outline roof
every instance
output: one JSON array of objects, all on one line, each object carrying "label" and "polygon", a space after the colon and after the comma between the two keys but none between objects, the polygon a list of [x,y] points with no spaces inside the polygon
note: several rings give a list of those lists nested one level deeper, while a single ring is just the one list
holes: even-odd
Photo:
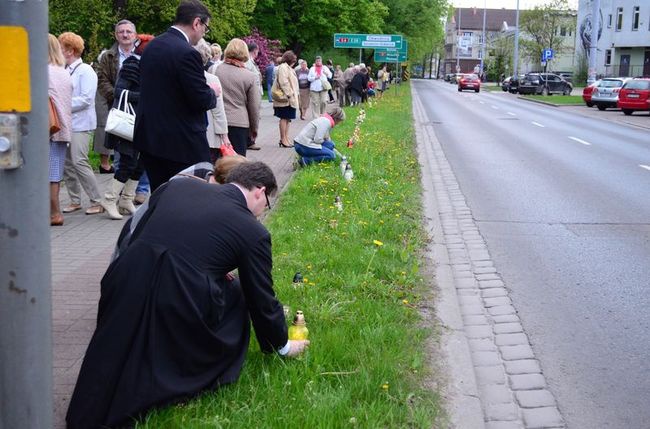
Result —
[{"label": "roof", "polygon": [[[449,18],[449,21],[454,22],[454,27],[458,20],[458,12],[460,9],[460,23],[461,29],[476,30],[482,30],[483,26],[483,8],[455,8],[453,16]],[[500,31],[504,22],[507,22],[509,27],[514,27],[516,18],[516,9],[486,9],[486,31]]]}]

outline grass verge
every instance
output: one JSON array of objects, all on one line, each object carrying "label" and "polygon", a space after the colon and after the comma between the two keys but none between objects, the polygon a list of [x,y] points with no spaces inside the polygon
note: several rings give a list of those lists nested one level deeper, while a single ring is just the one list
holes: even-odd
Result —
[{"label": "grass verge", "polygon": [[[424,327],[418,312],[418,303],[432,297],[420,275],[421,254],[426,238],[422,226],[419,171],[416,155],[409,85],[400,85],[398,97],[393,90],[372,107],[366,107],[366,120],[360,126],[360,141],[351,149],[344,145],[353,132],[359,108],[347,108],[348,120],[336,128],[332,136],[338,147],[349,159],[355,174],[351,183],[344,182],[338,163],[314,165],[298,171],[266,222],[273,238],[275,288],[280,300],[294,312],[299,309],[304,311],[310,333],[311,347],[306,355],[296,360],[263,355],[253,339],[242,375],[238,382],[183,404],[152,412],[138,427],[153,428],[216,428],[220,427],[309,428],[361,427],[366,428],[431,428],[440,418],[439,396],[425,385],[431,374],[425,342],[436,336],[431,327]],[[291,279],[298,270],[304,275],[304,283],[296,288]],[[337,194],[342,198],[343,210],[339,211],[333,204]]]},{"label": "grass verge", "polygon": [[584,103],[581,95],[567,95],[569,96],[561,95],[544,96],[542,95],[521,95],[521,97],[527,98],[533,100],[556,105],[583,105]]}]

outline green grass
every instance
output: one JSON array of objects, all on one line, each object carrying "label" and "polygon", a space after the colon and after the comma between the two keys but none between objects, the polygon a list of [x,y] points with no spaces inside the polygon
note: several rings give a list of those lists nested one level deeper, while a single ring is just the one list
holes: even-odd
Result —
[{"label": "green grass", "polygon": [[[240,381],[183,404],[152,412],[138,427],[151,428],[330,428],[351,427],[374,428],[430,428],[443,422],[438,393],[427,388],[427,381],[433,377],[427,357],[427,342],[437,340],[432,321],[422,322],[417,305],[426,305],[432,297],[429,285],[421,279],[421,252],[426,240],[422,225],[419,170],[414,147],[410,86],[400,85],[399,96],[389,93],[373,107],[366,108],[367,118],[361,125],[361,140],[352,149],[344,146],[352,133],[359,108],[347,108],[348,120],[336,127],[332,136],[338,147],[349,159],[355,173],[352,183],[346,183],[340,173],[338,162],[309,166],[298,171],[266,222],[273,239],[275,289],[280,300],[294,312],[299,309],[304,311],[310,332],[311,348],[300,359],[286,359],[262,354],[253,339]],[[301,271],[306,280],[298,289],[292,286],[292,276]],[[336,195],[340,195],[345,206],[339,213],[333,204]]]},{"label": "green grass", "polygon": [[501,86],[496,84],[497,83],[490,82],[492,83],[485,83],[481,85],[481,90],[493,92],[503,92]]},{"label": "green grass", "polygon": [[523,97],[534,100],[557,105],[583,105],[584,103],[581,95],[568,95],[570,96],[558,95],[547,96],[539,95],[521,95]]}]

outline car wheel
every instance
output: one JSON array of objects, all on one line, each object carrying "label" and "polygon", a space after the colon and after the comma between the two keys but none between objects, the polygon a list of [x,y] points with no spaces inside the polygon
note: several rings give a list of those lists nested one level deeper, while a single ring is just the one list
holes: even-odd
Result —
[{"label": "car wheel", "polygon": [[545,86],[542,88],[541,95],[544,96],[549,96],[550,94],[548,89],[549,88]]},{"label": "car wheel", "polygon": [[476,89],[475,92],[478,93],[479,93],[480,89]]},{"label": "car wheel", "polygon": [[507,89],[503,87],[502,86],[502,91],[505,92],[507,92]]},{"label": "car wheel", "polygon": [[603,111],[607,110],[606,109],[606,105],[602,104],[597,104],[597,106],[598,110]]},{"label": "car wheel", "polygon": [[458,91],[459,92],[463,91],[462,90],[459,86]]},{"label": "car wheel", "polygon": [[567,96],[570,95],[571,91],[571,89],[569,88],[565,88],[563,91],[563,95]]},{"label": "car wheel", "polygon": [[624,109],[622,110],[625,115],[628,116],[632,115],[633,111],[634,110],[628,109]]},{"label": "car wheel", "polygon": [[590,108],[594,106],[594,103],[592,102],[586,102],[586,106]]}]

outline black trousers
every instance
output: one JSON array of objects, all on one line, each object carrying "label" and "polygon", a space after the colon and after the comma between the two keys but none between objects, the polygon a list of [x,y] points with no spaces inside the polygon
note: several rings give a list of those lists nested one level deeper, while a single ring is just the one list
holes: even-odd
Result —
[{"label": "black trousers", "polygon": [[144,165],[142,160],[138,153],[133,154],[120,152],[119,164],[118,168],[114,174],[114,178],[124,184],[128,179],[135,180],[139,180],[144,170]]},{"label": "black trousers", "polygon": [[237,127],[232,126],[228,126],[228,137],[234,149],[239,155],[246,156],[246,150],[249,144],[249,128]]},{"label": "black trousers", "polygon": [[160,186],[166,182],[177,173],[193,165],[194,164],[179,162],[154,156],[145,152],[141,152],[140,157],[149,178],[151,190],[152,193]]}]

